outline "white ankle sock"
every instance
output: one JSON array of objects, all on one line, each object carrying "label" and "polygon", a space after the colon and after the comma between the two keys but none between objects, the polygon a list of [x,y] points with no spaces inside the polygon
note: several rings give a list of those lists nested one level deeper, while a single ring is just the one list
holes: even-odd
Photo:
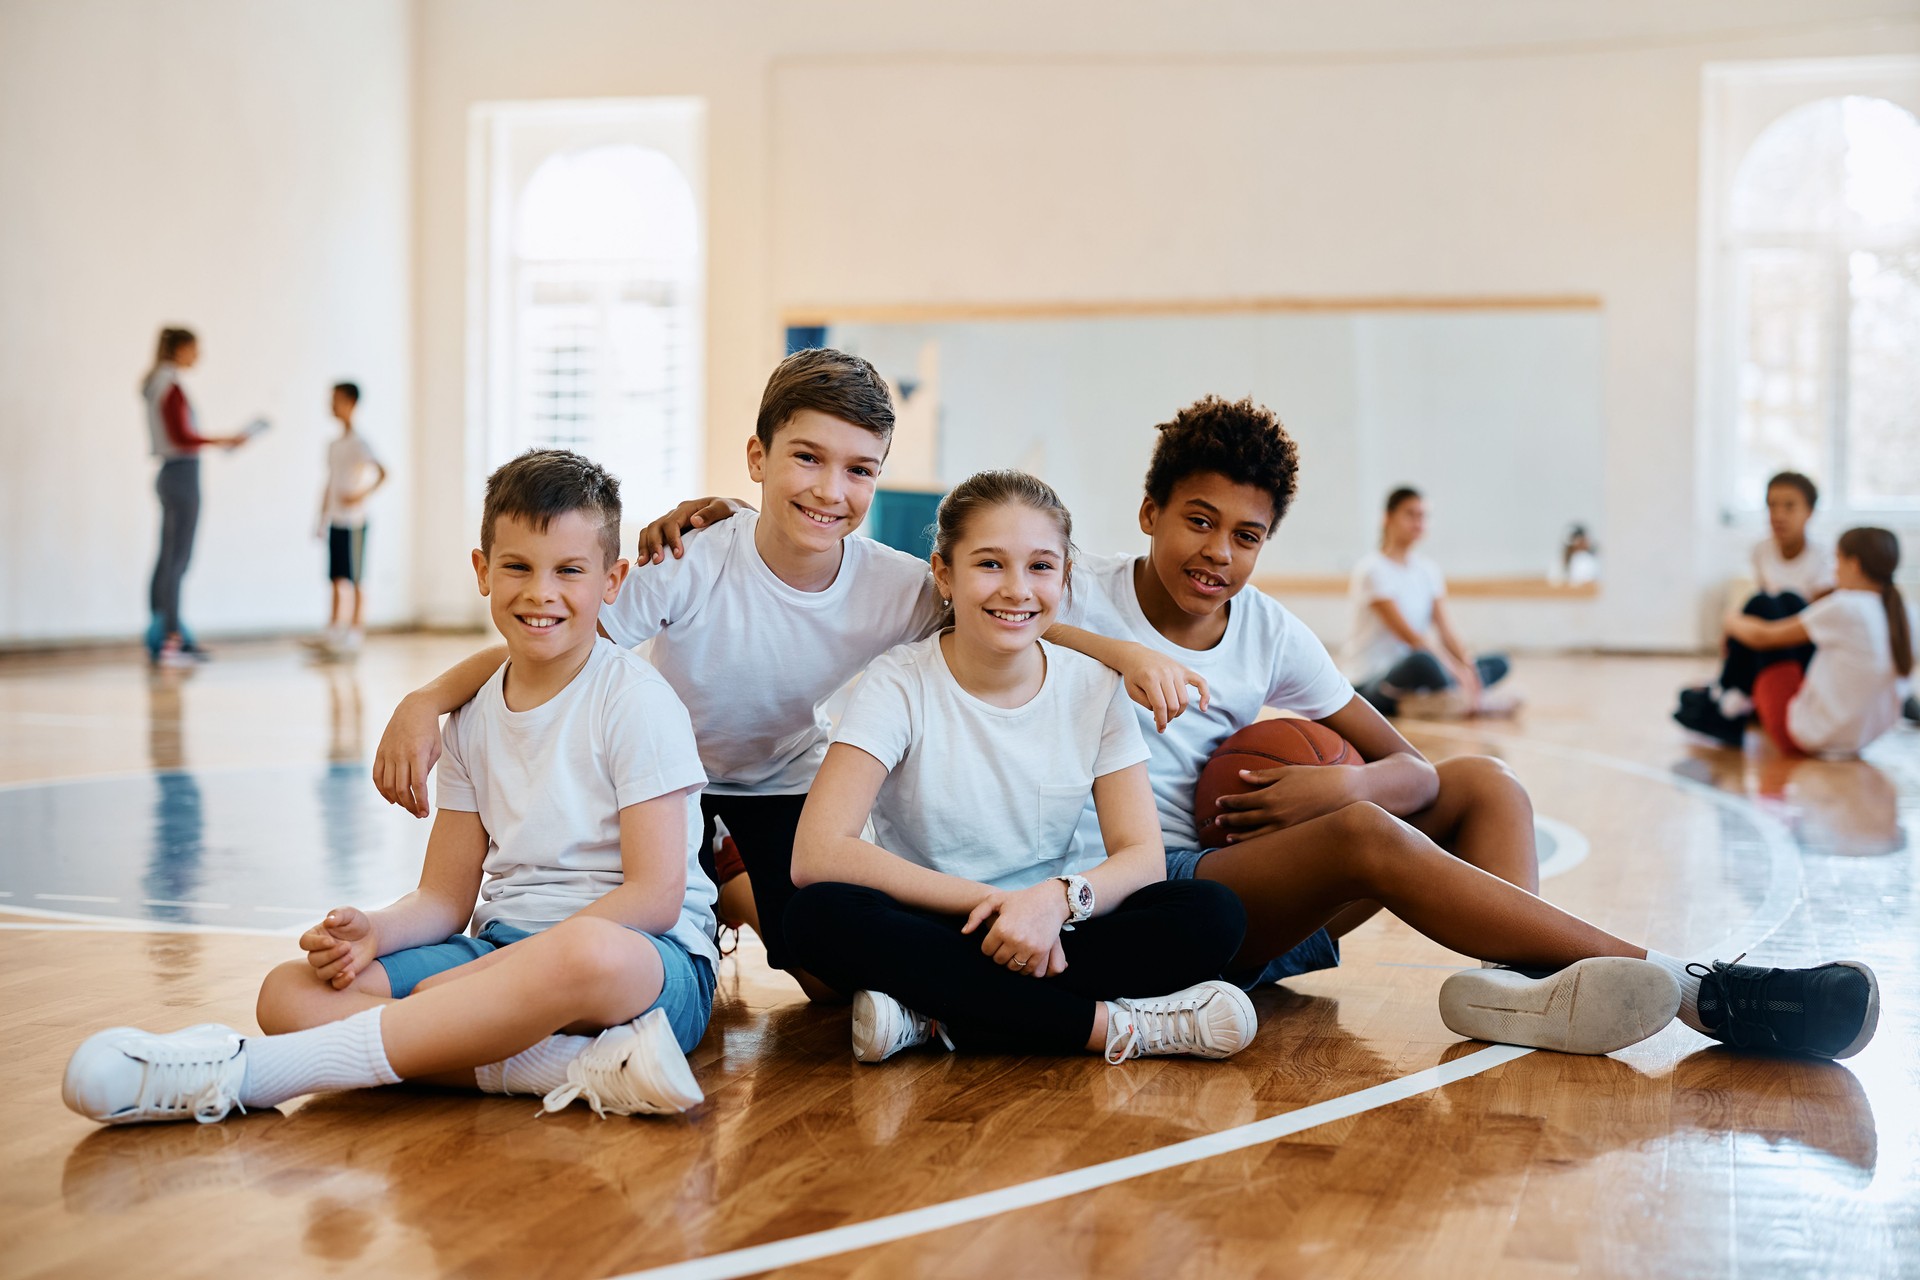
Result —
[{"label": "white ankle sock", "polygon": [[1702,980],[1687,970],[1690,962],[1649,949],[1647,953],[1647,960],[1667,971],[1678,983],[1681,993],[1681,1003],[1678,1016],[1686,1025],[1706,1035],[1707,1031],[1700,1017],[1697,1004]]},{"label": "white ankle sock", "polygon": [[593,1037],[556,1034],[505,1060],[476,1068],[475,1075],[478,1088],[484,1092],[500,1094],[543,1095],[567,1084],[567,1066],[582,1052],[594,1043]]},{"label": "white ankle sock", "polygon": [[239,1101],[248,1107],[271,1107],[296,1096],[319,1091],[371,1087],[399,1082],[388,1061],[380,1032],[381,1007],[371,1008],[339,1021],[296,1033],[245,1038],[246,1072]]}]

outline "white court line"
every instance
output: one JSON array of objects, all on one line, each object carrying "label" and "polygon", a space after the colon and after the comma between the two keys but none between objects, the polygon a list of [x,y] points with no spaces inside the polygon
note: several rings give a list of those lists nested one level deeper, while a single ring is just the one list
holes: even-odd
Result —
[{"label": "white court line", "polygon": [[[622,1275],[615,1280],[729,1280],[895,1241],[1073,1195],[1272,1140],[1382,1107],[1525,1057],[1535,1050],[1511,1046],[1494,1046],[1448,1063],[1264,1120],[1105,1163],[872,1220]],[[1745,799],[1670,773],[1592,751],[1508,736],[1508,743],[1665,783],[1739,815],[1753,825],[1768,850],[1768,888],[1759,907],[1729,938],[1694,952],[1690,959],[1718,958],[1753,948],[1783,924],[1799,900],[1803,880],[1796,846],[1784,826]],[[1503,740],[1501,735],[1475,734],[1474,739]]]},{"label": "white court line", "polygon": [[119,897],[91,895],[48,893],[34,893],[34,899],[44,901],[54,901],[99,904],[116,904],[120,901]]},{"label": "white court line", "polygon": [[230,904],[179,900],[147,899],[142,901],[143,906],[153,907],[216,910],[231,910]]},{"label": "white court line", "polygon": [[1494,1046],[1408,1076],[1242,1126],[1095,1165],[976,1195],[807,1235],[635,1273],[664,1280],[726,1280],[793,1265],[991,1217],[1257,1145],[1385,1106],[1481,1073],[1535,1051],[1512,1046]]}]

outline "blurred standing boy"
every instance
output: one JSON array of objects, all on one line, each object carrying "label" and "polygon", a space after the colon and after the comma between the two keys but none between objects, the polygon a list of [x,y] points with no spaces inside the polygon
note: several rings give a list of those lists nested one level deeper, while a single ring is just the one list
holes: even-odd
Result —
[{"label": "blurred standing boy", "polygon": [[387,480],[387,472],[352,422],[361,393],[354,382],[341,382],[332,387],[331,414],[340,424],[340,433],[327,447],[327,476],[315,534],[328,540],[331,608],[328,630],[313,645],[332,657],[352,657],[362,644],[364,591],[362,581],[367,530],[365,500]]}]

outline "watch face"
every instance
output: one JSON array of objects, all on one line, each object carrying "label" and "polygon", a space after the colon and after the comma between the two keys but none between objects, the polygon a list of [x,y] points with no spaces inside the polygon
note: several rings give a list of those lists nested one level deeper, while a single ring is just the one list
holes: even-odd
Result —
[{"label": "watch face", "polygon": [[1090,884],[1084,881],[1076,883],[1070,883],[1071,894],[1076,910],[1082,912],[1091,911],[1094,896]]}]

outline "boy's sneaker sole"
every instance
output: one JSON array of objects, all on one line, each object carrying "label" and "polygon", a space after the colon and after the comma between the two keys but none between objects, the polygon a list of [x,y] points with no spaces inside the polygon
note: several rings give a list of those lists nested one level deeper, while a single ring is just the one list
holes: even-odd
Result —
[{"label": "boy's sneaker sole", "polygon": [[1863,975],[1867,982],[1869,989],[1866,1013],[1861,1029],[1852,1041],[1833,1056],[1835,1060],[1852,1057],[1860,1052],[1873,1038],[1877,1028],[1880,1011],[1877,977],[1868,965],[1856,961],[1837,962],[1843,967],[1854,969]]},{"label": "boy's sneaker sole", "polygon": [[1455,1033],[1472,1039],[1589,1055],[1612,1053],[1656,1034],[1675,1018],[1681,1002],[1680,987],[1669,973],[1648,961],[1619,957],[1595,957],[1580,961],[1546,977],[1534,978],[1512,969],[1473,969],[1454,974],[1443,983],[1438,1001],[1444,1024]]}]

